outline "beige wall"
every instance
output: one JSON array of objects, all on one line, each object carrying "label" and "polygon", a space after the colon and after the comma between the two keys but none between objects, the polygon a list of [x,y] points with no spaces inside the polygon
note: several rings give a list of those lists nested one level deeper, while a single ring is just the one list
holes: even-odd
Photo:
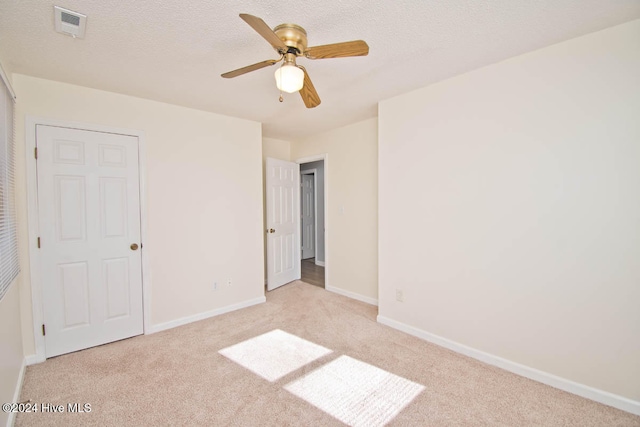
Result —
[{"label": "beige wall", "polygon": [[328,186],[326,192],[326,202],[329,210],[326,225],[326,260],[327,286],[375,301],[378,297],[377,247],[377,119],[374,118],[306,138],[291,145],[291,160],[322,154],[328,154],[328,160],[325,165],[325,172],[328,177]]},{"label": "beige wall", "polygon": [[[477,70],[381,103],[379,111],[379,181],[380,315],[444,338],[597,389],[640,402],[640,20],[565,42]],[[396,302],[396,289],[404,291],[404,302]]]},{"label": "beige wall", "polygon": [[[18,384],[19,376],[24,362],[22,336],[20,325],[20,312],[19,289],[15,281],[0,302],[0,403],[13,402],[15,392],[20,384]],[[6,425],[10,415],[0,410],[0,425]]]},{"label": "beige wall", "polygon": [[271,138],[263,138],[262,141],[263,169],[264,167],[264,160],[268,157],[288,161],[290,160],[291,150],[291,143],[288,141]]},{"label": "beige wall", "polygon": [[[151,284],[151,326],[174,321],[264,296],[263,281],[261,143],[261,125],[257,123],[152,101],[14,74],[13,81],[18,98],[17,113],[18,215],[23,219],[20,224],[21,262],[25,273],[21,285],[25,349],[26,354],[34,353],[27,244],[24,133],[26,115],[57,119],[143,131],[145,135],[146,193],[148,239],[144,244],[150,256]],[[234,285],[213,291],[212,286],[214,280],[221,282],[232,279]]]}]

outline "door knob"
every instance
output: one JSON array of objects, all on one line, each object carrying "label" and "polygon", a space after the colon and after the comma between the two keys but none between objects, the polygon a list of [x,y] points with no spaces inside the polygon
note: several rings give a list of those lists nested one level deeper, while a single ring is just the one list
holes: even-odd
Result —
[{"label": "door knob", "polygon": [[131,250],[135,250],[134,251],[138,249],[138,244],[134,243],[130,245]]},{"label": "door knob", "polygon": [[272,228],[270,230],[269,228],[269,233],[275,233],[276,230]]}]

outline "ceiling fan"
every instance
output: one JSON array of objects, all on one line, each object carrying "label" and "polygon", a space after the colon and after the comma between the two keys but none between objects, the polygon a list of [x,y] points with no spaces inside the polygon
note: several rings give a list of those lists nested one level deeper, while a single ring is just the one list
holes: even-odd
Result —
[{"label": "ceiling fan", "polygon": [[[222,74],[222,78],[232,78],[281,62],[282,64],[275,73],[277,88],[290,94],[298,90],[307,108],[313,108],[319,105],[321,101],[313,85],[305,68],[296,64],[296,58],[301,56],[311,59],[319,59],[358,56],[366,56],[370,49],[365,41],[359,40],[311,47],[307,47],[307,34],[303,27],[293,24],[282,24],[277,26],[272,30],[261,18],[247,14],[238,15],[259,34],[272,45],[275,50],[280,54],[280,58],[276,60],[271,59],[247,66]],[[279,100],[282,102],[282,95]]]}]

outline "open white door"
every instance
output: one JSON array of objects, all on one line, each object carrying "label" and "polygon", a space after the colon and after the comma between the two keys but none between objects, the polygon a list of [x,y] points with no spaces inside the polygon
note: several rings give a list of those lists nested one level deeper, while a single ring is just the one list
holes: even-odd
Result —
[{"label": "open white door", "polygon": [[140,242],[140,211],[137,137],[67,128],[37,125],[37,163],[41,274],[43,281],[43,305],[46,358],[126,338],[143,333],[143,310]]},{"label": "open white door", "polygon": [[307,259],[315,257],[315,187],[314,183],[315,179],[315,174],[303,173],[301,179],[301,219],[302,229],[301,233],[302,241],[302,259]]},{"label": "open white door", "polygon": [[301,277],[300,254],[300,203],[299,199],[300,177],[299,164],[270,158],[266,158],[266,167],[267,251],[267,289],[272,290]]}]

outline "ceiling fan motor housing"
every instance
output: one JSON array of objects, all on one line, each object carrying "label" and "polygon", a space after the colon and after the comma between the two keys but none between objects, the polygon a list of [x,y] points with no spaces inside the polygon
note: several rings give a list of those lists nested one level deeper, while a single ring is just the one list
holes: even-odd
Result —
[{"label": "ceiling fan motor housing", "polygon": [[[285,45],[296,50],[297,51],[296,55],[298,56],[303,55],[307,48],[307,33],[303,28],[295,24],[290,24],[287,23],[276,26],[273,31],[282,40]],[[290,48],[288,52],[280,52],[281,54],[292,53]]]}]

